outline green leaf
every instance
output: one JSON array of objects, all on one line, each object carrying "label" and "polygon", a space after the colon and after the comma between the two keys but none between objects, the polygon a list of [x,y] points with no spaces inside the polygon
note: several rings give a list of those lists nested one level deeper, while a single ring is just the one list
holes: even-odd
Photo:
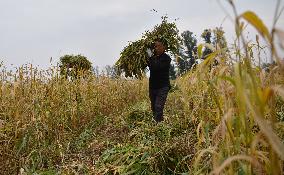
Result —
[{"label": "green leaf", "polygon": [[220,51],[220,50],[213,52],[208,55],[202,63],[202,65],[207,65],[212,62],[212,61],[217,55]]},{"label": "green leaf", "polygon": [[233,85],[235,86],[236,85],[235,81],[232,77],[226,76],[223,76],[219,77],[219,78],[229,82]]},{"label": "green leaf", "polygon": [[197,48],[198,54],[198,58],[200,59],[202,55],[203,44],[199,44]]}]

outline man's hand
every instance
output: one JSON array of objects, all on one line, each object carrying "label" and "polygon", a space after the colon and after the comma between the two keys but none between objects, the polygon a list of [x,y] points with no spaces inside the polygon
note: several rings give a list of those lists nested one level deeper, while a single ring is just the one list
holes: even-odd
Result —
[{"label": "man's hand", "polygon": [[148,56],[148,57],[152,57],[153,55],[153,53],[150,48],[147,48],[146,52]]}]

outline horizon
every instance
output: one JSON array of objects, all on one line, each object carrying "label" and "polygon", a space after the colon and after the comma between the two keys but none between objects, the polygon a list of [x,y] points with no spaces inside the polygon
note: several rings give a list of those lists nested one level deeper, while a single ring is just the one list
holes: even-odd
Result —
[{"label": "horizon", "polygon": [[[46,2],[43,1],[27,0],[20,1],[14,0],[7,2],[0,0],[0,37],[2,41],[0,49],[0,59],[3,61],[5,66],[19,66],[25,64],[32,64],[44,69],[50,66],[49,62],[52,57],[52,65],[57,63],[60,57],[67,54],[74,55],[80,54],[86,56],[92,63],[93,67],[98,67],[103,68],[108,65],[114,65],[122,49],[127,46],[129,41],[134,41],[140,39],[145,30],[150,30],[157,24],[161,22],[160,18],[167,14],[170,22],[177,18],[176,24],[181,33],[186,30],[193,32],[200,44],[201,41],[200,36],[204,29],[211,29],[221,26],[223,27],[228,44],[232,43],[234,36],[234,26],[232,20],[232,11],[227,2],[209,0],[197,1],[181,0],[177,2],[156,0],[150,4],[141,0],[133,2],[129,0],[118,1],[108,1],[104,2],[88,0],[84,2],[68,1],[65,0],[60,2],[53,0]],[[239,14],[247,10],[252,10],[260,17],[270,30],[271,29],[276,1],[268,1],[262,0],[255,4],[244,0],[239,0],[236,4]],[[282,14],[277,24],[277,28],[284,29],[284,19]],[[253,39],[253,35],[257,32],[249,26],[246,35]],[[283,0],[280,5],[283,6]],[[281,57],[284,55],[281,51]]]}]

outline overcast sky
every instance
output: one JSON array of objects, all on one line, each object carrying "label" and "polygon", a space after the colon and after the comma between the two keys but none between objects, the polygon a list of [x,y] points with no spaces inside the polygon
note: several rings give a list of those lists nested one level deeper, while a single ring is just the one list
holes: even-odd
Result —
[{"label": "overcast sky", "polygon": [[[200,40],[200,35],[205,28],[212,28],[222,25],[226,33],[227,40],[232,41],[234,30],[233,24],[229,17],[225,18],[228,14],[224,11],[232,12],[226,0],[210,0],[0,0],[0,59],[8,66],[12,64],[16,66],[26,63],[32,63],[46,69],[50,65],[49,61],[52,56],[54,65],[60,57],[66,54],[81,54],[89,58],[93,65],[102,67],[106,65],[113,65],[118,58],[122,49],[127,45],[128,41],[134,41],[140,38],[142,33],[146,30],[152,29],[154,25],[160,23],[160,16],[167,14],[170,20],[177,19],[177,25],[180,31],[189,30],[193,32]],[[263,20],[269,26],[271,26],[273,18],[276,0],[235,0],[239,13],[249,9],[255,11]],[[278,28],[284,29],[284,17],[283,13],[278,23]],[[158,12],[151,11],[153,9],[157,10]],[[219,5],[222,4],[223,8]]]}]

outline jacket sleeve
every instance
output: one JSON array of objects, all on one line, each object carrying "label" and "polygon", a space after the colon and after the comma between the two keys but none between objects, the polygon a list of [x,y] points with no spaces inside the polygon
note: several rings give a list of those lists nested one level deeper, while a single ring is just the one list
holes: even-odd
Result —
[{"label": "jacket sleeve", "polygon": [[147,65],[150,69],[150,62],[151,56],[147,61]]}]

